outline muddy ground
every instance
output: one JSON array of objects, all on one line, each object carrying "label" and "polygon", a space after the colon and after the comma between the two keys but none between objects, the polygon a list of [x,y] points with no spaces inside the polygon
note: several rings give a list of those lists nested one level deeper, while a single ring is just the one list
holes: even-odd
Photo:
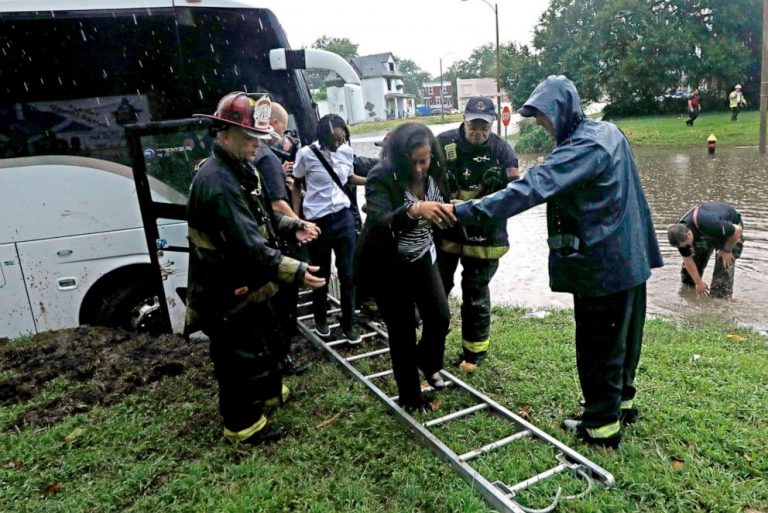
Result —
[{"label": "muddy ground", "polygon": [[[76,328],[44,332],[17,343],[0,337],[0,406],[30,403],[12,422],[0,427],[0,432],[50,426],[71,415],[89,411],[97,406],[107,406],[120,402],[126,395],[148,391],[154,383],[166,377],[178,376],[192,369],[204,372],[195,372],[192,377],[192,384],[203,389],[218,390],[209,356],[208,340],[204,338],[185,339],[178,335],[151,335],[98,326],[81,326]],[[324,360],[323,354],[311,348],[311,344],[303,337],[295,337],[292,341],[292,354],[299,360],[316,364]],[[75,384],[71,391],[48,401],[39,400],[46,386],[59,376]]]},{"label": "muddy ground", "polygon": [[[21,412],[15,420],[0,429],[15,430],[51,425],[68,416],[90,410],[96,406],[114,404],[129,394],[139,392],[165,377],[179,375],[191,368],[210,367],[207,340],[186,340],[179,336],[171,335],[154,336],[101,327],[82,326],[77,328],[45,332],[19,343],[0,338],[0,405],[31,402],[35,404]],[[42,403],[35,401],[48,383],[60,377],[77,384],[70,393]],[[202,372],[200,386],[215,386],[211,372]]]}]

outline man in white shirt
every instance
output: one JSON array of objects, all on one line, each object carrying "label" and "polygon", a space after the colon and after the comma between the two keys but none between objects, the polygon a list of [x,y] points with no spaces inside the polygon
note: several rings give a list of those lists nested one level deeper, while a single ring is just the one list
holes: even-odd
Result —
[{"label": "man in white shirt", "polygon": [[[336,114],[329,114],[318,120],[317,141],[300,149],[297,154],[293,172],[295,178],[304,182],[306,193],[303,199],[303,216],[317,224],[321,231],[320,236],[309,247],[311,261],[320,268],[319,275],[330,279],[331,252],[335,254],[340,287],[340,299],[342,315],[341,324],[344,337],[350,344],[359,344],[362,339],[355,325],[355,290],[352,281],[352,264],[356,238],[354,216],[350,208],[351,202],[343,188],[345,184],[364,185],[366,179],[353,174],[354,154],[349,144],[349,131],[343,119]],[[331,334],[327,321],[327,285],[313,291],[313,310],[316,333],[323,338],[329,338]],[[302,200],[300,187],[293,187],[293,211],[298,211]]]}]

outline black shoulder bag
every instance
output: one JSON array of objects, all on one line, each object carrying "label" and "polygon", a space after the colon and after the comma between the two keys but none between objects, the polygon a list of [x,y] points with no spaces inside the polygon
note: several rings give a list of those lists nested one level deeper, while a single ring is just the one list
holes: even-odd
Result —
[{"label": "black shoulder bag", "polygon": [[348,187],[344,187],[335,171],[333,169],[331,165],[318,148],[313,144],[309,146],[313,152],[326,170],[334,182],[350,200],[350,208],[352,211],[356,226],[357,231],[360,230],[362,223],[357,207],[356,199],[353,195],[353,193]]}]

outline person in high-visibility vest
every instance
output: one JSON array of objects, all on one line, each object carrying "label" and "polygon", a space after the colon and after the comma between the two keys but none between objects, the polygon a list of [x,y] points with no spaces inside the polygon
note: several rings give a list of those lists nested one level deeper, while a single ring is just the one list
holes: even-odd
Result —
[{"label": "person in high-visibility vest", "polygon": [[741,108],[746,106],[747,102],[742,92],[742,85],[737,84],[734,89],[729,95],[729,105],[731,112],[731,120],[736,122],[741,109]]},{"label": "person in high-visibility vest", "polygon": [[[482,226],[458,227],[443,233],[438,249],[437,260],[446,294],[450,292],[454,284],[454,275],[460,262],[463,269],[461,281],[462,297],[461,313],[462,353],[457,363],[461,371],[473,372],[486,356],[490,345],[491,304],[489,284],[499,266],[499,260],[507,251],[509,247],[505,220],[491,220]],[[519,179],[518,157],[508,142],[492,132],[492,124],[497,113],[491,97],[477,96],[469,99],[465,109],[464,121],[458,128],[441,133],[437,139],[446,156],[446,177],[452,198],[464,200],[476,199],[502,189],[510,182]]]}]

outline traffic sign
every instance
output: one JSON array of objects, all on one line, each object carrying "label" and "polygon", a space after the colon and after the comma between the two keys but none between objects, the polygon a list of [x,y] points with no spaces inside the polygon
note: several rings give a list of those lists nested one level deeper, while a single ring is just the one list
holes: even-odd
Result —
[{"label": "traffic sign", "polygon": [[509,106],[504,106],[501,111],[501,121],[506,128],[509,124],[511,119],[511,110]]}]

